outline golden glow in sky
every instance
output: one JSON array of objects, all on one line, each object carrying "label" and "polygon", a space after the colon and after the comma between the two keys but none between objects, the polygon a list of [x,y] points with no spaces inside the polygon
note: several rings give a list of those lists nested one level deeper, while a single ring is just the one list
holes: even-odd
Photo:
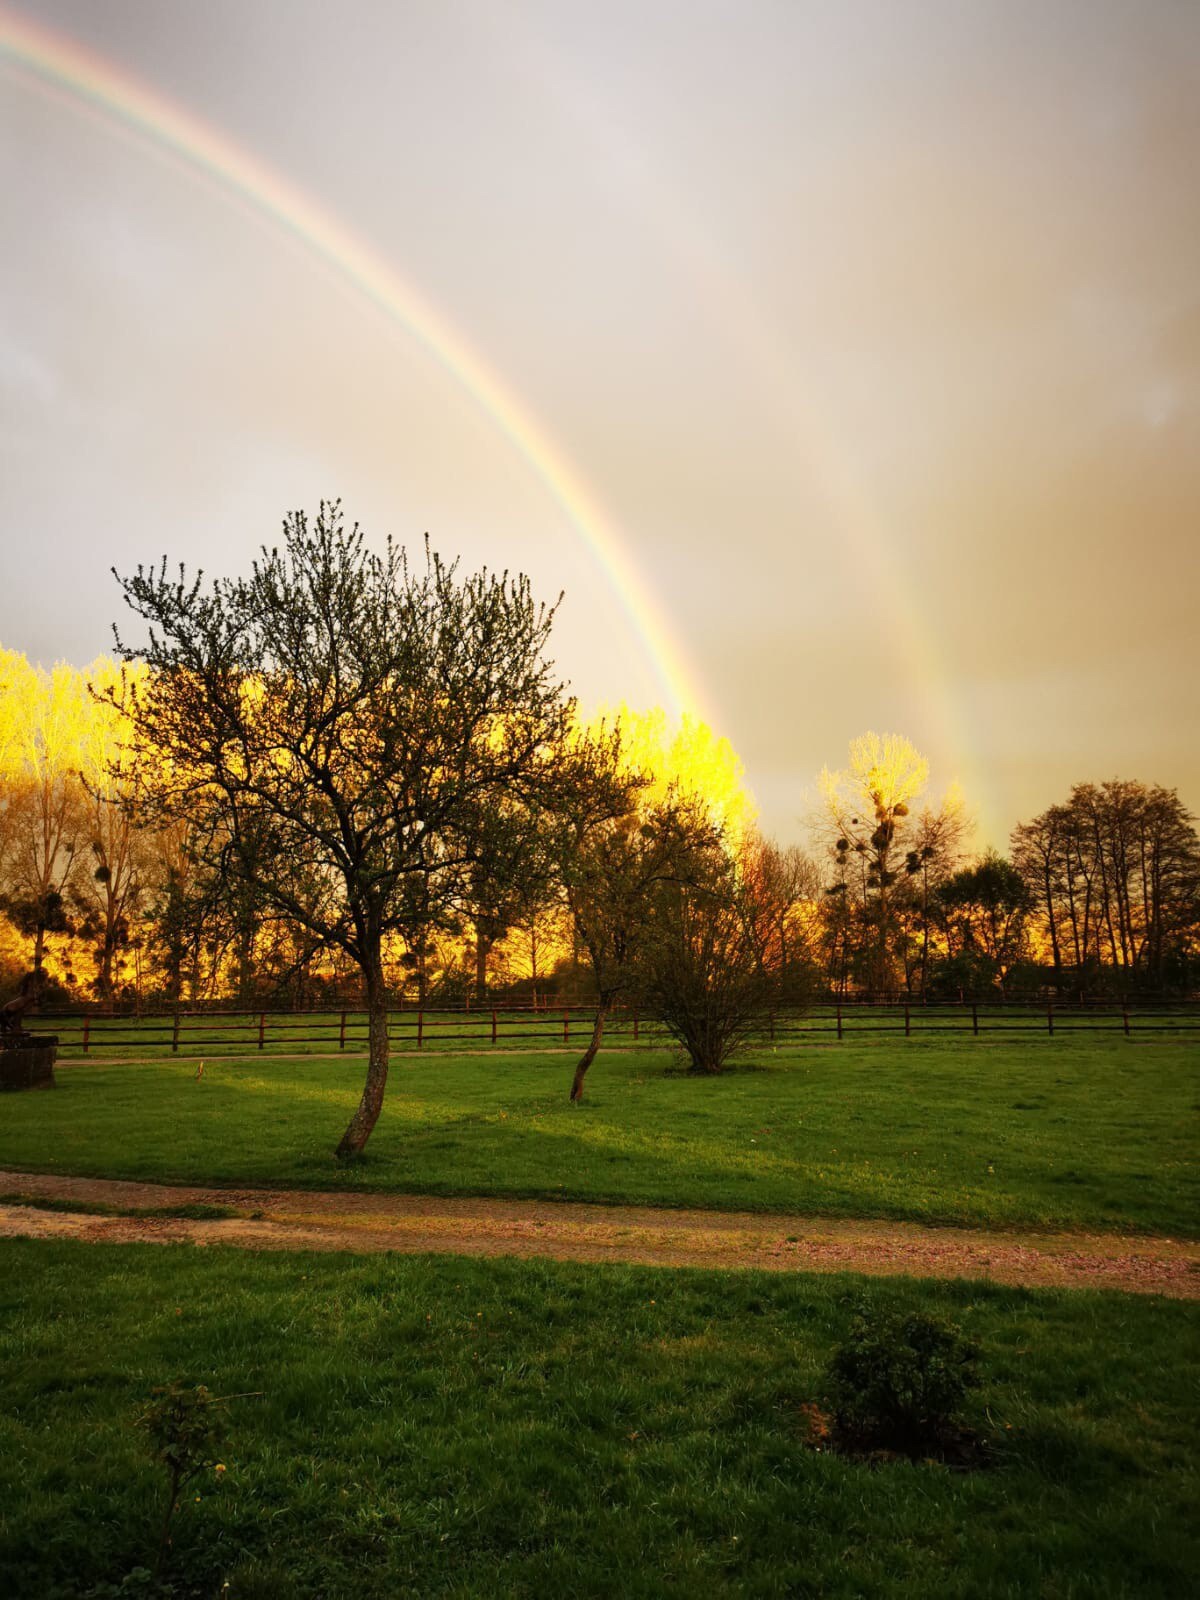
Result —
[{"label": "golden glow in sky", "polygon": [[706,722],[738,752],[768,830],[795,838],[820,773],[864,727],[899,729],[930,757],[935,788],[958,776],[991,842],[1078,779],[1132,775],[1200,794],[1193,739],[1200,445],[1200,12],[1163,0],[1135,7],[1085,0],[1050,7],[853,0],[833,8],[536,4],[325,8],[302,0],[181,7],[46,0],[0,12],[140,94],[163,126],[207,130],[200,165],[136,120],[14,60],[0,66],[0,191],[12,228],[0,266],[0,506],[11,547],[0,605],[0,640],[44,662],[89,660],[106,647],[117,596],[107,571],[161,555],[232,571],[295,509],[337,494],[368,531],[529,574],[547,599],[564,590],[554,653],[586,705],[700,702]]}]

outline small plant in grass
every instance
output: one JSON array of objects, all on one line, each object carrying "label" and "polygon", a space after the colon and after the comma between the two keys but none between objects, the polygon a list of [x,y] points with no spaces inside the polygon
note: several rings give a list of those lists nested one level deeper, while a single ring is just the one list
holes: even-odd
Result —
[{"label": "small plant in grass", "polygon": [[225,1410],[225,1399],[211,1395],[205,1384],[188,1388],[177,1380],[153,1390],[151,1402],[138,1422],[148,1436],[154,1454],[163,1466],[168,1478],[168,1493],[153,1573],[155,1579],[160,1574],[170,1543],[172,1521],[179,1508],[182,1489],[204,1471],[214,1470],[219,1476],[224,1470],[219,1446]]},{"label": "small plant in grass", "polygon": [[973,1452],[975,1438],[962,1422],[961,1411],[969,1391],[977,1385],[978,1344],[948,1320],[918,1312],[897,1315],[879,1314],[863,1307],[856,1318],[849,1337],[835,1352],[828,1370],[838,1446],[852,1453],[895,1453],[918,1459],[934,1456],[967,1464]]},{"label": "small plant in grass", "polygon": [[810,1448],[822,1453],[830,1447],[832,1432],[832,1420],[826,1411],[814,1402],[804,1402],[799,1408],[802,1423],[806,1436],[806,1441]]},{"label": "small plant in grass", "polygon": [[[177,1594],[174,1586],[156,1577],[148,1568],[139,1567],[132,1570],[118,1583],[102,1582],[87,1591],[85,1600],[183,1600]],[[63,1591],[63,1600],[67,1600],[77,1591]]]}]

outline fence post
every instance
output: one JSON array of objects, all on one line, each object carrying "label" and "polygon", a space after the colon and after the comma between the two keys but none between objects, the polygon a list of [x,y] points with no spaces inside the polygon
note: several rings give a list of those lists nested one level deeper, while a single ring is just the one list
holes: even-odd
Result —
[{"label": "fence post", "polygon": [[498,1026],[497,1011],[493,1008],[491,1015],[491,1042],[493,1046],[497,1044]]},{"label": "fence post", "polygon": [[563,1040],[564,1044],[569,1043],[569,1011],[564,1011],[563,1024]]},{"label": "fence post", "polygon": [[82,1050],[85,1055],[89,1052],[89,1041],[90,1019],[86,1014],[83,1019]]},{"label": "fence post", "polygon": [[910,1010],[909,1004],[906,1001],[904,1009],[905,1036],[909,1037],[911,1033]]},{"label": "fence post", "polygon": [[1123,1024],[1125,1036],[1129,1036],[1131,1032],[1130,1019],[1127,1000],[1123,1000]]},{"label": "fence post", "polygon": [[638,1040],[639,1034],[639,1016],[636,1007],[633,1014],[633,1037],[635,1044]]},{"label": "fence post", "polygon": [[418,1049],[423,1048],[423,1008],[419,1008],[417,1018],[417,1045]]},{"label": "fence post", "polygon": [[1047,1015],[1048,1033],[1053,1036],[1054,1029],[1053,1002],[1047,1001]]},{"label": "fence post", "polygon": [[344,1051],[345,1047],[347,1014],[344,1008],[340,1014],[339,1039],[339,1051]]},{"label": "fence post", "polygon": [[172,1052],[177,1053],[179,1048],[180,1026],[180,1012],[177,1007],[174,1014],[172,1041]]},{"label": "fence post", "polygon": [[837,1036],[840,1041],[843,1036],[843,1028],[842,1007],[840,1001],[837,1006],[836,1014]]},{"label": "fence post", "polygon": [[264,1049],[265,1037],[265,1014],[260,1012],[258,1034],[258,1048],[260,1052]]},{"label": "fence post", "polygon": [[979,1030],[978,1010],[977,1003],[972,1003],[971,1009],[972,1013],[973,1035],[978,1036]]}]

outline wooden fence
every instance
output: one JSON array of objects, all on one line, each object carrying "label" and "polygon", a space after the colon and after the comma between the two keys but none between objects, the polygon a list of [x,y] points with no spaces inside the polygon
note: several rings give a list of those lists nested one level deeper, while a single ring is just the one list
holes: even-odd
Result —
[{"label": "wooden fence", "polygon": [[[975,1038],[1008,1035],[1055,1037],[1085,1032],[1129,1038],[1200,1032],[1200,1004],[1188,1001],[1143,1003],[1109,1002],[824,1003],[805,1008],[781,1008],[764,1020],[755,1037],[762,1043],[779,1045],[891,1038]],[[58,1033],[60,1057],[123,1056],[161,1051],[171,1054],[296,1054],[319,1055],[361,1054],[367,1049],[367,1015],[361,1010],[314,1012],[180,1010],[117,1016],[97,1011],[43,1012],[33,1025],[40,1031]],[[458,1051],[581,1048],[592,1028],[593,1008],[587,1007],[432,1007],[392,1011],[388,1035],[395,1049]],[[661,1048],[671,1043],[664,1029],[628,1008],[612,1014],[606,1027],[606,1040],[628,1047]]]}]

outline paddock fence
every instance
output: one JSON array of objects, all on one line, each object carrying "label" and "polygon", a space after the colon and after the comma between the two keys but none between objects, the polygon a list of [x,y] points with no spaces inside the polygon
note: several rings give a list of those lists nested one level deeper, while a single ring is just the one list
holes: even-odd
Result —
[{"label": "paddock fence", "polygon": [[[1032,1002],[820,1002],[807,1007],[781,1007],[762,1021],[752,1036],[759,1044],[780,1046],[905,1038],[921,1040],[1007,1036],[1059,1038],[1082,1033],[1129,1039],[1200,1033],[1200,1001],[1060,1000]],[[61,1060],[153,1054],[195,1056],[298,1055],[329,1056],[365,1054],[368,1040],[367,1015],[362,1009],[310,1011],[187,1009],[118,1013],[98,1009],[42,1012],[32,1023],[36,1030],[57,1033]],[[406,1007],[389,1014],[389,1039],[396,1052],[581,1049],[592,1031],[594,1006],[474,1004]],[[665,1048],[672,1043],[663,1026],[630,1008],[618,1008],[607,1019],[604,1041],[627,1048]]]}]

